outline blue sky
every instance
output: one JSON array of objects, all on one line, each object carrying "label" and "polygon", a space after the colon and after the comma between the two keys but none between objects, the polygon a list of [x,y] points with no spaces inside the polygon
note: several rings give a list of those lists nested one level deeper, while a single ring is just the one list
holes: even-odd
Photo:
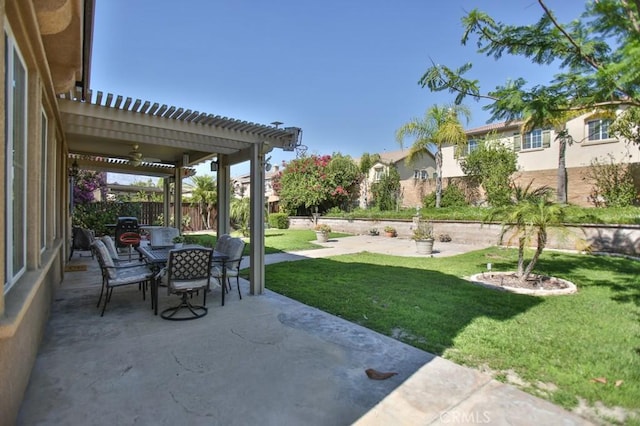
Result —
[{"label": "blue sky", "polygon": [[[489,13],[494,19],[513,24],[533,23],[541,16],[541,10],[536,0],[326,0],[320,1],[298,0],[184,0],[96,0],[96,6],[91,84],[92,89],[263,124],[279,121],[303,129],[303,143],[311,154],[330,154],[337,151],[357,158],[364,152],[394,151],[400,148],[394,139],[395,130],[413,117],[422,116],[429,105],[453,102],[453,95],[446,93],[431,93],[416,83],[432,61],[455,68],[467,62],[475,63],[470,75],[479,80],[483,89],[489,90],[511,78],[523,77],[532,84],[545,83],[555,72],[555,68],[533,65],[527,59],[504,57],[498,61],[476,54],[474,41],[465,47],[460,44],[462,33],[461,19],[465,12],[477,8]],[[562,22],[577,18],[584,9],[584,0],[547,0],[547,5],[556,12]],[[468,100],[473,115],[466,128],[484,125],[490,116],[481,108],[484,104]],[[295,154],[276,150],[271,154],[274,165],[295,158]],[[248,164],[232,167],[232,176],[248,172]],[[208,173],[208,164],[198,168],[198,173]]]}]

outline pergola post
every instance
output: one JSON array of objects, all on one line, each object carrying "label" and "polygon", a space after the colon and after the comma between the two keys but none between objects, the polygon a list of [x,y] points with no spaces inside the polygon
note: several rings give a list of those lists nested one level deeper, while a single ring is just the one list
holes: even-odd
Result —
[{"label": "pergola post", "polygon": [[169,226],[171,195],[171,185],[172,177],[164,177],[163,180],[163,219],[166,226]]},{"label": "pergola post", "polygon": [[230,203],[231,199],[230,188],[230,166],[227,156],[223,155],[218,155],[217,157],[218,167],[216,181],[217,179],[217,194],[218,198],[217,203],[217,235],[219,236],[230,232]]},{"label": "pergola post", "polygon": [[252,145],[250,151],[250,247],[250,294],[254,295],[263,293],[265,288],[264,237],[264,208],[265,204],[264,200],[265,184],[264,155],[265,144],[261,143]]},{"label": "pergola post", "polygon": [[182,230],[181,226],[182,220],[182,180],[183,168],[178,166],[175,170],[174,181],[175,182],[174,189],[174,227],[181,232]]}]

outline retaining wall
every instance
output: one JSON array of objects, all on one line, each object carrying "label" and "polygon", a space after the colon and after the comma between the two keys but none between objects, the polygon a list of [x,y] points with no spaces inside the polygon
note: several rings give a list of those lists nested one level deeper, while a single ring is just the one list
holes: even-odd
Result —
[{"label": "retaining wall", "polygon": [[[566,225],[564,229],[552,228],[549,233],[547,247],[551,248],[583,251],[586,250],[624,254],[634,256],[640,256],[640,225],[613,225],[584,224],[580,225]],[[485,224],[475,221],[432,221],[436,240],[440,234],[447,234],[456,243],[480,245],[497,245],[502,228],[500,224]],[[395,227],[399,238],[410,238],[415,225],[412,220],[387,220],[330,218],[320,217],[318,223],[327,224],[336,232],[343,232],[353,234],[369,234],[370,228],[376,228],[380,233],[380,237],[384,239],[383,232],[384,227],[388,225]],[[290,229],[313,229],[315,223],[313,217],[289,217]],[[504,237],[503,245],[516,245],[517,241],[509,241],[509,235]]]}]

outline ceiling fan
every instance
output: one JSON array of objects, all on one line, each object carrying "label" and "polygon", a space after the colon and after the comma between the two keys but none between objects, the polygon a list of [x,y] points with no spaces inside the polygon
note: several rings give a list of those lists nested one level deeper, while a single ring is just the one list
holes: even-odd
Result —
[{"label": "ceiling fan", "polygon": [[160,159],[157,158],[143,157],[143,153],[139,151],[139,144],[132,144],[132,151],[129,152],[128,155],[129,164],[136,167],[138,166],[143,162],[160,162]]}]

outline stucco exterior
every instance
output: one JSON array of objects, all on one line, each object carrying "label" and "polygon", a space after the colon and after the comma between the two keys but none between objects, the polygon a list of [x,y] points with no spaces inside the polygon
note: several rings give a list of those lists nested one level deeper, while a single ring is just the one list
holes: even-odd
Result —
[{"label": "stucco exterior", "polygon": [[419,158],[413,163],[409,164],[405,161],[409,152],[406,148],[405,150],[386,152],[380,154],[380,160],[373,164],[361,186],[359,202],[360,207],[365,208],[371,204],[373,200],[371,193],[371,185],[378,181],[381,175],[388,173],[389,167],[395,167],[400,177],[400,205],[403,207],[414,207],[418,205],[422,205],[422,200],[426,195],[435,190],[435,180],[436,166],[434,156],[430,153],[426,153]]},{"label": "stucco exterior", "polygon": [[[587,177],[588,170],[593,160],[630,164],[640,164],[640,148],[626,141],[613,138],[606,138],[598,140],[589,140],[588,122],[600,118],[591,112],[575,118],[567,123],[567,129],[573,141],[566,148],[566,164],[568,179],[568,203],[584,206],[590,206],[589,195],[594,185]],[[548,143],[536,148],[517,150],[517,171],[514,177],[517,184],[526,185],[533,179],[535,186],[547,185],[555,189],[557,185],[559,142],[556,138],[557,134],[553,129],[543,129]],[[521,138],[520,123],[498,123],[466,131],[469,138],[479,140],[493,131],[497,140],[509,147],[514,147]],[[464,177],[460,164],[460,158],[456,157],[453,146],[445,146],[442,151],[443,157],[443,186],[449,178]],[[636,182],[640,182],[636,177]]]}]

